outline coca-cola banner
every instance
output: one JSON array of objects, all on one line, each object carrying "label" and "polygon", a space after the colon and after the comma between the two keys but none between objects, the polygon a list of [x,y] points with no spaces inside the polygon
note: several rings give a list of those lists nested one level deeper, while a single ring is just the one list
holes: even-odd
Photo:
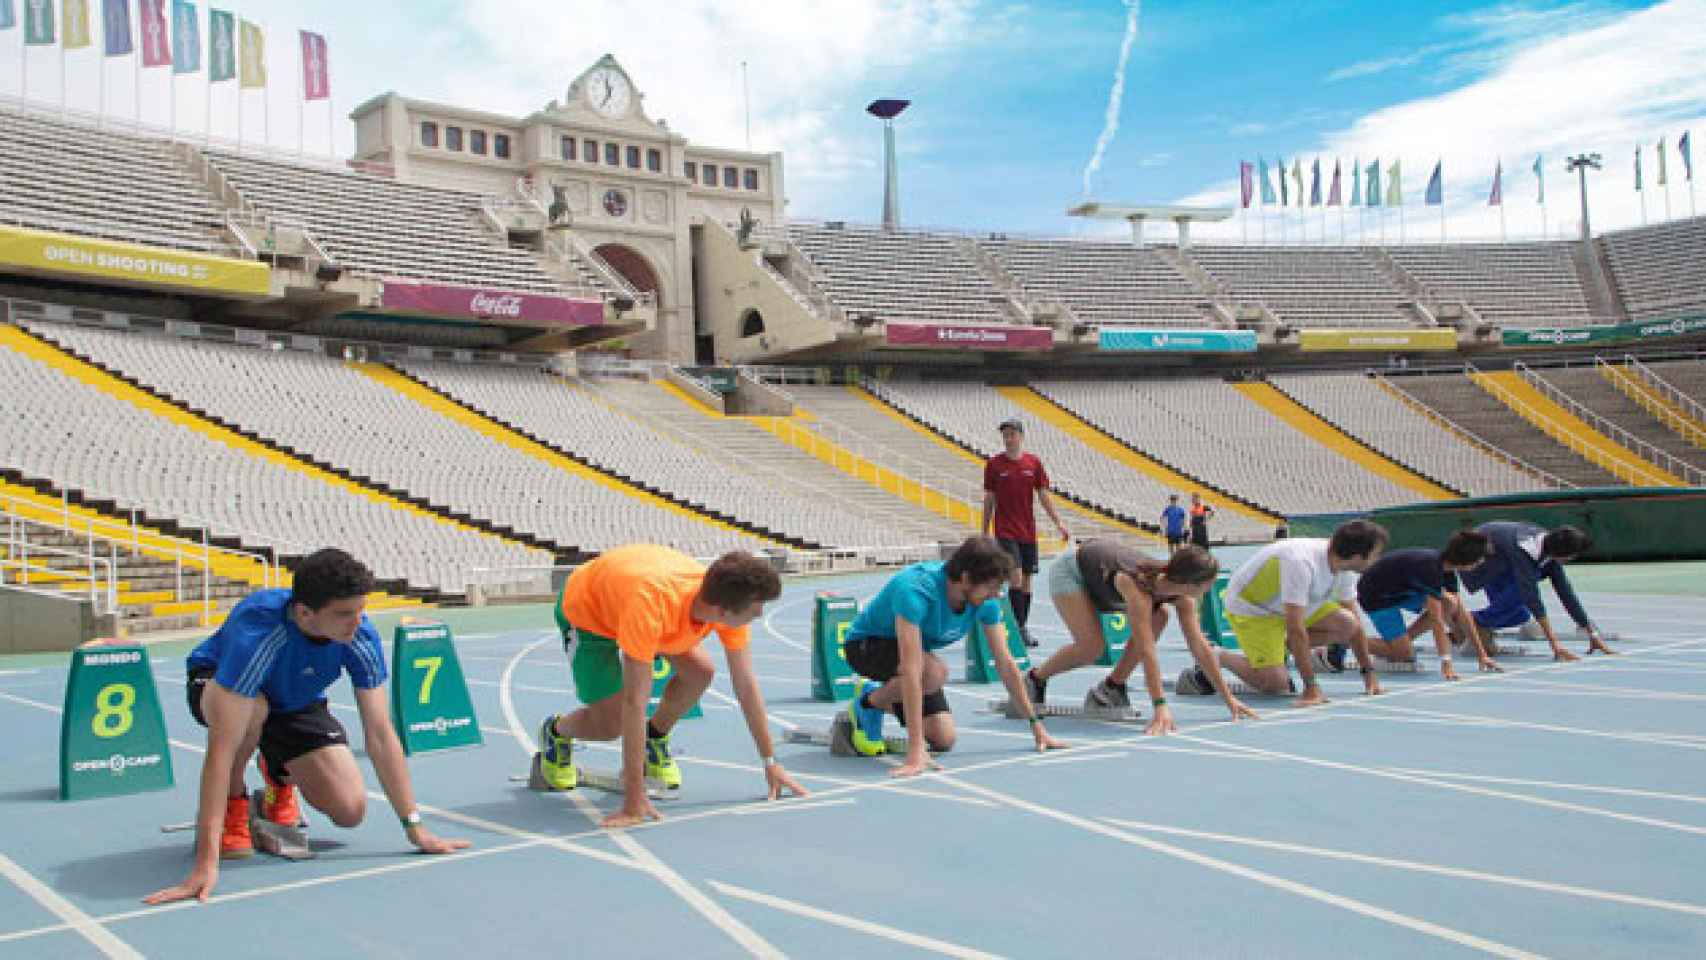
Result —
[{"label": "coca-cola banner", "polygon": [[500,324],[536,327],[598,325],[604,323],[604,305],[601,301],[499,290],[385,280],[380,305],[385,309],[430,314],[435,316],[478,319]]},{"label": "coca-cola banner", "polygon": [[1046,327],[991,325],[944,325],[889,322],[885,326],[885,340],[888,345],[945,349],[1026,351],[1046,351],[1053,347],[1053,329]]}]

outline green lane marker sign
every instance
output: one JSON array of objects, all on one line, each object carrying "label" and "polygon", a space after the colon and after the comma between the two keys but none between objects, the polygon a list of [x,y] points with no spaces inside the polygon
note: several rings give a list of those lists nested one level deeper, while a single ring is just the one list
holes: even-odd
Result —
[{"label": "green lane marker sign", "polygon": [[[673,674],[673,666],[666,657],[659,656],[654,658],[653,667],[653,683],[647,709],[648,718],[654,714],[660,703],[666,687]],[[700,703],[696,700],[683,715],[683,719],[703,717],[703,712]]]},{"label": "green lane marker sign", "polygon": [[1116,664],[1130,641],[1132,636],[1128,616],[1125,612],[1100,613],[1100,619],[1104,641],[1104,650],[1096,662],[1100,665],[1111,666]]},{"label": "green lane marker sign", "polygon": [[1221,574],[1217,578],[1213,586],[1203,597],[1199,612],[1199,622],[1205,637],[1209,642],[1228,649],[1238,649],[1235,636],[1226,618],[1223,595],[1231,579],[1229,574]]},{"label": "green lane marker sign", "polygon": [[483,739],[449,627],[442,623],[405,617],[394,632],[392,663],[392,718],[406,754],[484,745]]},{"label": "green lane marker sign", "polygon": [[64,701],[60,747],[60,800],[76,800],[116,796],[172,788],[173,776],[167,733],[148,656],[141,645],[99,645],[73,650]]},{"label": "green lane marker sign", "polygon": [[[995,661],[980,624],[975,624],[966,639],[966,683],[988,683],[1001,682],[995,666]],[[1006,630],[1008,648],[1020,672],[1030,669],[1030,663],[1027,650],[1009,601],[1003,596],[999,601]]]},{"label": "green lane marker sign", "polygon": [[858,601],[851,597],[821,591],[815,598],[812,632],[811,663],[811,695],[815,700],[835,702],[850,699],[855,688],[856,678],[846,659],[844,643],[858,612]]}]

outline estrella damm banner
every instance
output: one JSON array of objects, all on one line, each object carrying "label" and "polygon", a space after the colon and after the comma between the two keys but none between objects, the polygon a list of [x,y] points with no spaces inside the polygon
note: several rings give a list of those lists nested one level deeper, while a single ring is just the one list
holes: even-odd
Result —
[{"label": "estrella damm banner", "polygon": [[271,289],[271,271],[267,264],[186,251],[5,226],[0,226],[0,270],[82,278],[250,296],[267,296]]},{"label": "estrella damm banner", "polygon": [[1457,349],[1457,334],[1455,330],[1353,329],[1305,329],[1299,332],[1299,347],[1304,352],[1327,351],[1448,351]]}]

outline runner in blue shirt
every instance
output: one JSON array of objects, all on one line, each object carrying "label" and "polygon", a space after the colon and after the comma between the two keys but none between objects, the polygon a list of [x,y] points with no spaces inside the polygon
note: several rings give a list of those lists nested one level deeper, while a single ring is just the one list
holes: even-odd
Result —
[{"label": "runner in blue shirt", "polygon": [[944,690],[949,668],[933,652],[966,638],[973,629],[982,630],[1012,702],[1030,719],[1037,750],[1060,749],[1032,708],[1022,678],[1010,653],[998,598],[1014,567],[1010,554],[991,537],[968,538],[947,561],[914,564],[895,574],[855,620],[844,646],[848,664],[863,678],[849,707],[855,750],[870,757],[885,752],[882,728],[885,712],[892,709],[910,735],[905,763],[892,772],[899,777],[912,776],[936,765],[926,755],[925,744],[940,752],[953,746],[957,736]]},{"label": "runner in blue shirt", "polygon": [[469,846],[469,841],[439,839],[421,824],[402,747],[393,727],[384,688],[387,675],[379,635],[363,612],[375,579],[366,567],[343,551],[326,548],[307,557],[295,571],[292,589],[259,590],[237,605],[217,632],[193,650],[187,661],[187,695],[190,714],[210,731],[200,782],[195,861],[187,881],[146,897],[150,904],[209,897],[217,881],[220,860],[247,857],[253,853],[244,770],[250,755],[259,750],[258,764],[267,784],[263,817],[291,828],[301,822],[296,785],[309,803],[341,827],[353,828],[365,817],[367,788],[341,725],[330,713],[324,693],[345,671],[350,675],[364,730],[366,751],[410,841],[425,853],[449,853]]}]

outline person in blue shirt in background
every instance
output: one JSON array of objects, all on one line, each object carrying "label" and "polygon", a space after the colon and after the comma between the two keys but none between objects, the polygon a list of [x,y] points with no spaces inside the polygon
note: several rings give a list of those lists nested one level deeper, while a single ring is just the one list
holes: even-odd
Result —
[{"label": "person in blue shirt in background", "polygon": [[946,562],[916,563],[895,574],[855,620],[844,646],[847,663],[863,678],[849,706],[855,751],[871,757],[887,752],[882,731],[885,712],[892,709],[910,734],[906,760],[892,772],[895,777],[912,776],[938,766],[926,754],[926,743],[938,752],[951,749],[957,736],[944,688],[948,679],[948,666],[933,652],[966,638],[972,629],[982,630],[1010,699],[1029,720],[1038,752],[1065,747],[1050,736],[1030,703],[1024,681],[1010,653],[998,599],[1013,571],[1014,560],[994,538],[972,537],[963,542]]},{"label": "person in blue shirt in background", "polygon": [[1179,495],[1173,494],[1168,497],[1168,504],[1160,514],[1161,524],[1170,553],[1178,551],[1187,542],[1187,513],[1179,504]]},{"label": "person in blue shirt in background", "polygon": [[295,790],[340,827],[355,828],[365,817],[367,788],[340,722],[331,715],[324,693],[345,671],[350,675],[364,731],[366,751],[409,840],[424,853],[444,854],[470,846],[468,841],[439,839],[422,824],[401,744],[394,729],[384,689],[387,673],[379,635],[363,611],[376,582],[367,567],[342,550],[322,549],[304,559],[295,571],[292,588],[261,590],[239,602],[216,633],[194,649],[187,659],[187,699],[192,716],[208,729],[208,743],[202,767],[194,865],[186,881],[144,898],[149,905],[193,898],[207,900],[217,881],[220,860],[253,855],[244,767],[256,749],[266,788],[264,818],[292,828],[301,821]]}]

